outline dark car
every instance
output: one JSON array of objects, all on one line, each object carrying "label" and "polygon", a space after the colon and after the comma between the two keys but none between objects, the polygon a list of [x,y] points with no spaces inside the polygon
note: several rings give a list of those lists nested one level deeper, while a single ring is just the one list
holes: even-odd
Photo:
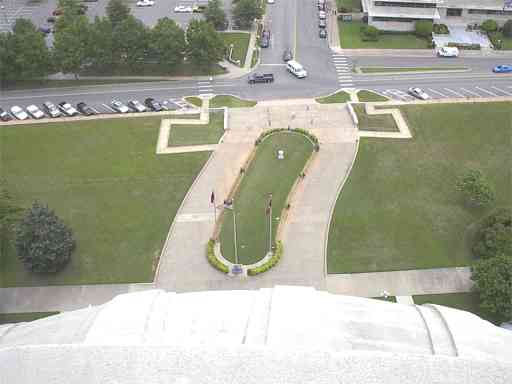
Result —
[{"label": "dark car", "polygon": [[83,102],[81,102],[77,104],[77,110],[81,113],[86,116],[90,116],[98,114],[97,113],[93,108],[89,106],[85,103]]},{"label": "dark car", "polygon": [[261,35],[260,42],[260,47],[263,48],[268,48],[270,44],[270,32],[266,30],[264,30]]},{"label": "dark car", "polygon": [[325,29],[320,29],[319,32],[319,37],[321,38],[325,38],[327,37],[327,33]]},{"label": "dark car", "polygon": [[318,24],[320,28],[326,28],[326,20],[324,19],[319,19],[319,24]]},{"label": "dark car", "polygon": [[260,83],[270,83],[274,81],[274,75],[271,73],[267,73],[263,74],[259,73],[252,73],[254,74],[250,74],[248,78],[248,82],[251,84]]},{"label": "dark car", "polygon": [[9,121],[13,119],[8,113],[1,108],[0,109],[0,120],[5,122]]},{"label": "dark car", "polygon": [[293,54],[291,50],[291,49],[287,48],[283,53],[283,61],[286,62],[287,62],[293,59]]},{"label": "dark car", "polygon": [[56,21],[56,17],[51,16],[47,18],[47,22],[50,23],[55,23]]},{"label": "dark car", "polygon": [[146,98],[144,102],[145,105],[151,110],[157,112],[159,112],[163,110],[163,108],[160,102],[159,102],[153,98]]}]

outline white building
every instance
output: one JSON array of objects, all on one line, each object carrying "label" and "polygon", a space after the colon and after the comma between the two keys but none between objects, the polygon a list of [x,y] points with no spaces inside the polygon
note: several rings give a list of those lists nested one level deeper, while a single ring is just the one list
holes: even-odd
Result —
[{"label": "white building", "polygon": [[512,3],[508,0],[362,0],[363,11],[368,17],[368,23],[382,30],[408,31],[414,29],[414,23],[419,20],[431,20],[435,23],[441,23],[449,25],[465,25],[475,23],[479,24],[488,19],[494,19],[501,25],[507,20],[512,18]]},{"label": "white building", "polygon": [[512,332],[495,326],[470,313],[436,305],[407,305],[354,297],[335,295],[304,287],[278,287],[252,291],[218,291],[175,294],[157,289],[122,295],[103,305],[57,315],[32,322],[0,326],[0,383],[5,384],[96,384],[125,383],[170,384],[314,384],[367,383],[392,384],[409,383],[422,384],[510,384],[512,380]]}]

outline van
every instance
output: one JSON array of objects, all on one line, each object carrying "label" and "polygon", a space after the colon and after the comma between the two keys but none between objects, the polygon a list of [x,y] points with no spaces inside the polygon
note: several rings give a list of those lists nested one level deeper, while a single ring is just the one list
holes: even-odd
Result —
[{"label": "van", "polygon": [[287,62],[286,66],[287,70],[298,78],[303,78],[307,77],[307,72],[303,67],[301,64],[294,60],[291,60]]},{"label": "van", "polygon": [[457,47],[442,47],[438,49],[437,54],[438,56],[443,57],[458,57],[459,53],[459,51]]}]

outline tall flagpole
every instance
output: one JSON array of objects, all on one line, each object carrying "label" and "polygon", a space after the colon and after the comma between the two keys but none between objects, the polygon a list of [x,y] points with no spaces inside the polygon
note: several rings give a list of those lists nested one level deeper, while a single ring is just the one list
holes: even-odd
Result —
[{"label": "tall flagpole", "polygon": [[272,195],[270,192],[269,197],[269,248],[268,252],[270,253],[272,248]]},{"label": "tall flagpole", "polygon": [[233,198],[232,201],[233,220],[234,238],[235,264],[238,264],[238,260],[237,241],[236,220],[235,202]]},{"label": "tall flagpole", "polygon": [[215,196],[214,192],[212,189],[211,198],[211,204],[213,205],[214,215],[214,223],[216,223],[216,211]]}]

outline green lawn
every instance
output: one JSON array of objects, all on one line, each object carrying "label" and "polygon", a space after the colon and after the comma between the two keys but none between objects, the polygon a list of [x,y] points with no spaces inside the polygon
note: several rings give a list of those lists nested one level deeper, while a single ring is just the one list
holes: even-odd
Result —
[{"label": "green lawn", "polygon": [[379,73],[400,72],[412,72],[445,71],[455,71],[466,70],[468,67],[458,66],[439,66],[435,67],[360,67],[359,70],[363,73]]},{"label": "green lawn", "polygon": [[427,303],[441,305],[471,312],[486,320],[496,323],[496,319],[491,315],[481,309],[478,294],[473,292],[467,293],[456,293],[444,294],[422,295],[417,295],[413,296],[414,303],[419,305]]},{"label": "green lawn", "polygon": [[226,73],[226,71],[217,64],[210,68],[198,67],[189,63],[183,63],[177,66],[172,70],[168,70],[155,63],[145,63],[139,68],[135,69],[125,66],[106,68],[99,68],[89,67],[84,69],[81,74],[83,76],[188,76],[211,75],[216,75]]},{"label": "green lawn", "polygon": [[75,80],[20,80],[8,83],[3,85],[3,89],[8,90],[34,89],[43,88],[51,88],[72,87],[92,85],[108,85],[115,84],[132,83],[154,81],[159,81],[157,80],[140,78],[138,79],[104,80],[81,79]]},{"label": "green lawn", "polygon": [[359,90],[357,94],[359,101],[364,102],[379,102],[386,101],[390,100],[388,98],[371,91],[365,90]]},{"label": "green lawn", "polygon": [[150,282],[153,277],[154,268],[174,216],[189,187],[209,156],[208,152],[173,155],[155,155],[155,149],[161,117],[133,118],[39,124],[0,128],[0,141],[2,145],[2,172],[14,198],[27,208],[36,199],[48,204],[73,230],[78,245],[71,261],[60,273],[53,275],[35,275],[27,272],[17,258],[12,246],[0,262],[0,286],[17,286],[104,283]]},{"label": "green lawn", "polygon": [[336,0],[337,7],[338,9],[342,8],[356,12],[360,12],[362,10],[361,1],[362,0]]},{"label": "green lawn", "polygon": [[224,40],[225,45],[229,48],[230,45],[233,44],[232,60],[240,60],[240,66],[243,67],[245,63],[246,56],[249,44],[250,37],[250,33],[234,32],[227,32],[221,34]]},{"label": "green lawn", "polygon": [[248,100],[244,100],[233,96],[227,95],[219,95],[214,97],[210,101],[210,108],[218,108],[223,107],[236,108],[254,107],[257,103],[256,101]]},{"label": "green lawn", "polygon": [[368,48],[389,49],[429,49],[427,40],[416,37],[413,33],[400,33],[390,34],[392,33],[381,34],[378,41],[374,42],[373,41],[367,42],[361,40],[360,28],[366,24],[358,21],[346,22],[339,21],[338,23],[340,37],[341,47],[348,49]]},{"label": "green lawn", "polygon": [[501,50],[512,50],[512,37],[508,37],[504,36],[502,32],[496,32],[495,34],[497,39],[503,40],[502,41],[502,45]]},{"label": "green lawn", "polygon": [[469,237],[475,222],[487,214],[489,210],[469,210],[463,204],[460,196],[455,190],[456,178],[468,168],[480,168],[496,190],[496,206],[510,206],[512,199],[512,161],[511,140],[512,102],[489,103],[428,105],[414,105],[399,107],[404,112],[414,137],[409,140],[365,138],[361,139],[356,161],[347,183],[338,198],[331,224],[327,254],[328,273],[368,272],[443,267],[466,266],[472,261]]},{"label": "green lawn", "polygon": [[58,314],[60,312],[29,312],[27,313],[0,313],[0,325],[3,324],[27,322]]},{"label": "green lawn", "polygon": [[251,63],[251,68],[255,67],[258,62],[260,52],[258,48],[255,48],[252,56]]},{"label": "green lawn", "polygon": [[184,146],[189,145],[212,144],[218,143],[224,132],[224,112],[215,112],[210,114],[210,121],[208,125],[195,125],[191,124],[187,125],[172,125],[169,140],[169,146]]},{"label": "green lawn", "polygon": [[358,123],[359,130],[368,131],[398,132],[398,127],[397,127],[394,119],[391,114],[379,115],[366,115],[364,104],[352,104],[353,107],[358,119],[359,125]]},{"label": "green lawn", "polygon": [[[269,192],[273,194],[272,203],[272,223],[273,228],[272,237],[274,239],[280,216],[288,195],[293,184],[304,167],[313,150],[313,146],[310,141],[301,134],[282,132],[273,135],[264,140],[258,147],[256,155],[248,169],[234,198],[235,202],[237,229],[237,245],[239,262],[243,264],[253,263],[263,258],[268,250],[269,236],[268,217],[266,213]],[[233,218],[232,211],[225,210],[226,214],[222,225],[220,237],[222,253],[228,260],[235,261],[234,250]],[[281,148],[285,153],[285,160],[277,160],[276,155]]]},{"label": "green lawn", "polygon": [[344,102],[350,101],[350,95],[344,91],[340,91],[336,93],[328,96],[317,98],[316,101],[317,102],[321,104],[342,103],[346,103]]},{"label": "green lawn", "polygon": [[192,96],[187,96],[189,97],[185,97],[185,100],[190,103],[198,107],[201,107],[202,105],[202,99],[198,97]]}]

